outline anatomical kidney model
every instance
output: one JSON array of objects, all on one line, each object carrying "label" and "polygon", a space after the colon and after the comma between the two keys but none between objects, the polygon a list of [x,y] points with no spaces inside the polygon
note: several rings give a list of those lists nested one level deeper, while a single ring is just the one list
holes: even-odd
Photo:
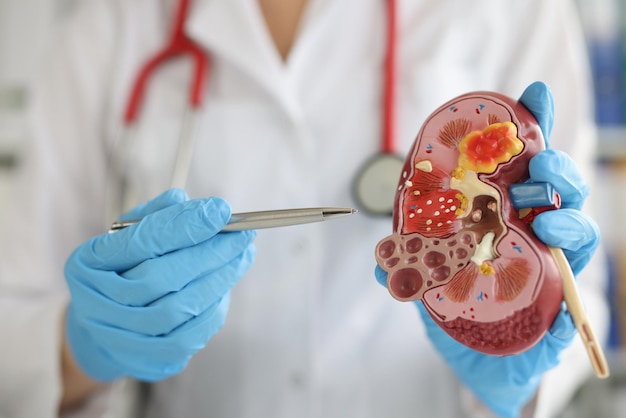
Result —
[{"label": "anatomical kidney model", "polygon": [[[378,243],[375,254],[379,265],[388,272],[388,289],[392,296],[401,301],[421,300],[433,320],[454,339],[475,350],[491,355],[508,355],[523,352],[538,342],[550,327],[563,302],[563,280],[557,261],[548,247],[536,238],[531,229],[532,211],[513,208],[509,192],[510,185],[520,184],[529,179],[528,166],[530,158],[545,148],[542,132],[533,116],[521,103],[497,93],[477,92],[458,97],[440,107],[424,123],[405,161],[394,202],[393,233]],[[558,194],[554,207],[558,207]]]}]

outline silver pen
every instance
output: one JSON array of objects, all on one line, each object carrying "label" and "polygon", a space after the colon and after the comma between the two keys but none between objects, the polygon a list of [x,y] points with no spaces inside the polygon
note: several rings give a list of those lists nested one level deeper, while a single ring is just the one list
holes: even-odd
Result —
[{"label": "silver pen", "polygon": [[[272,228],[318,222],[335,219],[358,212],[358,209],[348,208],[324,207],[319,207],[315,208],[306,208],[275,210],[262,211],[239,213],[232,214],[228,224],[221,230],[226,231],[239,231],[243,230]],[[110,233],[123,229],[137,223],[142,219],[132,219],[124,221],[117,221],[112,224],[109,230]]]}]

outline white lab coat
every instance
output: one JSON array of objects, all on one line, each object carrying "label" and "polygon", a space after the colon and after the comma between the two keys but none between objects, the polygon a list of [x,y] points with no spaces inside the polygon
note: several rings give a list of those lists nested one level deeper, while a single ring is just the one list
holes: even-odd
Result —
[{"label": "white lab coat", "polygon": [[[327,223],[258,231],[256,264],[235,288],[226,324],[180,375],[154,385],[147,409],[152,417],[460,417],[477,411],[461,403],[460,386],[428,341],[413,304],[396,302],[373,278],[376,241],[391,233],[391,219],[361,215]],[[354,206],[350,184],[359,167],[380,149],[382,63],[385,37],[384,0],[310,0],[296,43],[285,65],[276,54],[255,0],[196,0],[187,27],[188,33],[211,53],[212,71],[187,190],[191,197],[218,195],[227,199],[235,211],[314,206]],[[165,43],[173,1],[134,0],[87,0],[52,42],[53,52],[42,68],[33,99],[33,142],[25,148],[18,193],[6,210],[9,226],[2,234],[0,284],[0,417],[54,417],[59,395],[59,324],[67,297],[62,269],[65,260],[74,247],[103,230],[105,151],[119,132],[121,114],[136,71],[143,61]],[[557,111],[551,146],[570,152],[590,179],[594,141],[586,59],[572,4],[566,0],[510,2],[495,0],[455,1],[399,0],[398,137],[398,153],[406,153],[426,116],[443,102],[469,90],[493,90],[517,97],[530,82],[543,79],[553,87]],[[176,62],[163,67],[151,83],[130,159],[130,179],[140,190],[139,200],[147,200],[167,188],[190,71],[188,62]],[[546,377],[538,398],[535,417],[553,416],[591,370],[578,338],[558,369]],[[601,265],[595,265],[578,279],[590,314],[602,338],[607,312],[600,294],[603,278]],[[96,416],[92,404],[75,415]],[[118,393],[105,400],[115,405]]]}]

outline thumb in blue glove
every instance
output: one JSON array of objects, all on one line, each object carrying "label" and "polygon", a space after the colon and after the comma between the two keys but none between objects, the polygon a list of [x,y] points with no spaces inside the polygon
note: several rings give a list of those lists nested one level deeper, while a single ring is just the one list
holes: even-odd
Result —
[{"label": "thumb in blue glove", "polygon": [[192,357],[223,325],[229,304],[230,290],[251,266],[255,253],[253,242],[255,231],[220,232],[230,218],[231,210],[227,202],[218,198],[189,200],[183,191],[175,189],[166,192],[154,200],[131,211],[124,218],[143,218],[139,223],[115,233],[97,236],[77,248],[65,263],[65,274],[71,297],[66,322],[67,339],[75,360],[87,374],[98,381],[107,382],[123,376],[130,376],[147,381],[156,381],[180,372]]},{"label": "thumb in blue glove", "polygon": [[553,127],[554,115],[554,100],[551,92],[548,86],[544,82],[536,81],[528,86],[518,100],[532,113],[538,124],[542,132],[546,148],[549,148],[549,138]]}]

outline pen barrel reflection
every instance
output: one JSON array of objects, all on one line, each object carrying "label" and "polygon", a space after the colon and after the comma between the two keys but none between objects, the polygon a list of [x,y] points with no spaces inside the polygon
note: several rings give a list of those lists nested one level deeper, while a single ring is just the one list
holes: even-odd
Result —
[{"label": "pen barrel reflection", "polygon": [[304,224],[324,221],[351,214],[357,212],[350,208],[303,208],[301,209],[292,209],[252,212],[233,214],[228,224],[225,226],[224,231],[233,231],[251,229],[262,229]]}]

